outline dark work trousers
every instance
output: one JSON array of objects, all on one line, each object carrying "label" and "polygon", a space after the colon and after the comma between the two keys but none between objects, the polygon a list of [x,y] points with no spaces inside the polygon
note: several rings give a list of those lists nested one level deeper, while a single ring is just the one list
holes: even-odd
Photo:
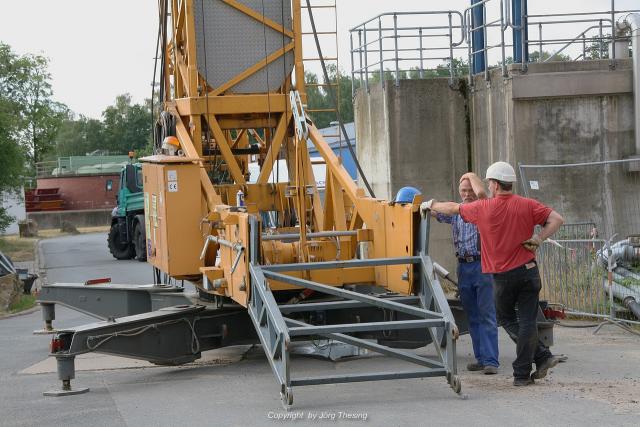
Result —
[{"label": "dark work trousers", "polygon": [[538,366],[552,355],[548,348],[538,341],[537,325],[536,321],[539,307],[539,293],[541,289],[541,281],[537,265],[529,263],[515,269],[502,273],[494,274],[496,311],[498,325],[502,326],[516,344],[516,358],[512,365],[514,372],[514,378],[529,378],[533,361]]}]

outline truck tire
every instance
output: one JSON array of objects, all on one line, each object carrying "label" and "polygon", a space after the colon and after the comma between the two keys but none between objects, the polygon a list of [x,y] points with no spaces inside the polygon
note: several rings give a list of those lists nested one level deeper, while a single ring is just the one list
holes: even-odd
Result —
[{"label": "truck tire", "polygon": [[122,242],[121,236],[118,228],[118,224],[114,223],[111,227],[109,232],[108,239],[108,245],[110,253],[118,260],[125,260],[133,258],[134,254],[134,247],[127,242]]},{"label": "truck tire", "polygon": [[144,226],[139,220],[134,227],[133,238],[133,242],[135,253],[135,259],[141,262],[143,262],[147,260],[146,243]]}]

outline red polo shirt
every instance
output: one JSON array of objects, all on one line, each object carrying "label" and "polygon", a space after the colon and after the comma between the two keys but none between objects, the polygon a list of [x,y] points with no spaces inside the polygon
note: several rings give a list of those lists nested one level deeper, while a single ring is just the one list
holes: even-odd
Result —
[{"label": "red polo shirt", "polygon": [[534,200],[511,194],[501,194],[489,199],[483,199],[460,205],[460,214],[464,221],[475,224],[480,232],[481,244],[481,261],[483,273],[499,273],[509,271],[535,259],[535,254],[523,247],[521,243],[532,236],[535,225],[544,225],[552,209]]}]

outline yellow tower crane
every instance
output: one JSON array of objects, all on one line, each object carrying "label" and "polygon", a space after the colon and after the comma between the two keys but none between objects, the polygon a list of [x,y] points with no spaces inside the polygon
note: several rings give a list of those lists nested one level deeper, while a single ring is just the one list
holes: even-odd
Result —
[{"label": "yellow tower crane", "polygon": [[[313,19],[313,4],[296,0],[160,0],[161,69],[160,98],[162,111],[156,126],[156,154],[142,159],[147,259],[159,275],[191,281],[199,292],[192,296],[176,285],[45,285],[39,299],[50,330],[54,303],[64,304],[105,320],[89,326],[55,332],[51,353],[57,358],[63,389],[51,393],[58,395],[79,392],[71,387],[74,355],[92,351],[136,357],[158,363],[180,364],[197,359],[204,350],[245,342],[260,342],[277,379],[284,405],[292,405],[294,386],[332,383],[443,376],[458,394],[462,388],[456,371],[455,346],[459,330],[428,253],[429,220],[419,216],[420,195],[410,203],[400,204],[374,198],[357,186],[307,114],[302,41],[303,13]],[[319,336],[419,365],[415,370],[306,377],[292,377],[288,358],[294,341]],[[318,189],[308,149],[311,144],[322,157],[326,168],[325,189]],[[436,354],[432,359],[397,348],[420,346],[434,342]],[[280,179],[279,167],[286,167],[288,180]],[[258,164],[258,173],[250,174],[250,165]]]}]

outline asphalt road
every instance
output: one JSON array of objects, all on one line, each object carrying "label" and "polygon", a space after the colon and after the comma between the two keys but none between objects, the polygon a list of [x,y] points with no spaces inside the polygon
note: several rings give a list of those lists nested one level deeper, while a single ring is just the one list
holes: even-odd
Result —
[{"label": "asphalt road", "polygon": [[[260,347],[251,349],[235,363],[222,365],[211,363],[169,368],[164,367],[78,371],[73,385],[91,387],[88,394],[64,397],[44,397],[41,392],[59,385],[54,372],[33,375],[20,372],[47,358],[49,337],[31,335],[32,330],[41,328],[40,312],[0,320],[0,426],[172,426],[211,425],[230,426],[286,424],[413,425],[483,426],[514,425],[525,426],[558,425],[600,426],[605,425],[638,425],[640,390],[638,371],[640,364],[640,339],[608,326],[595,337],[590,329],[556,328],[554,352],[569,354],[569,362],[556,367],[547,378],[530,387],[516,388],[511,385],[510,366],[516,349],[500,331],[501,367],[498,375],[489,376],[461,371],[463,389],[468,399],[457,398],[442,378],[315,386],[295,388],[294,408],[288,414],[281,409],[277,385]],[[74,282],[109,275],[114,282],[147,283],[151,277],[148,265],[132,261],[114,261],[107,250],[104,234],[95,234],[52,239],[41,242],[48,281]],[[334,363],[322,360],[293,357],[293,373],[307,375],[322,372],[339,374],[358,370],[387,371],[400,364],[385,357],[370,357]],[[91,318],[57,306],[55,326],[66,327],[91,322]],[[463,367],[472,360],[469,337],[459,339],[458,364]],[[431,354],[431,348],[417,350],[422,354]]]}]

